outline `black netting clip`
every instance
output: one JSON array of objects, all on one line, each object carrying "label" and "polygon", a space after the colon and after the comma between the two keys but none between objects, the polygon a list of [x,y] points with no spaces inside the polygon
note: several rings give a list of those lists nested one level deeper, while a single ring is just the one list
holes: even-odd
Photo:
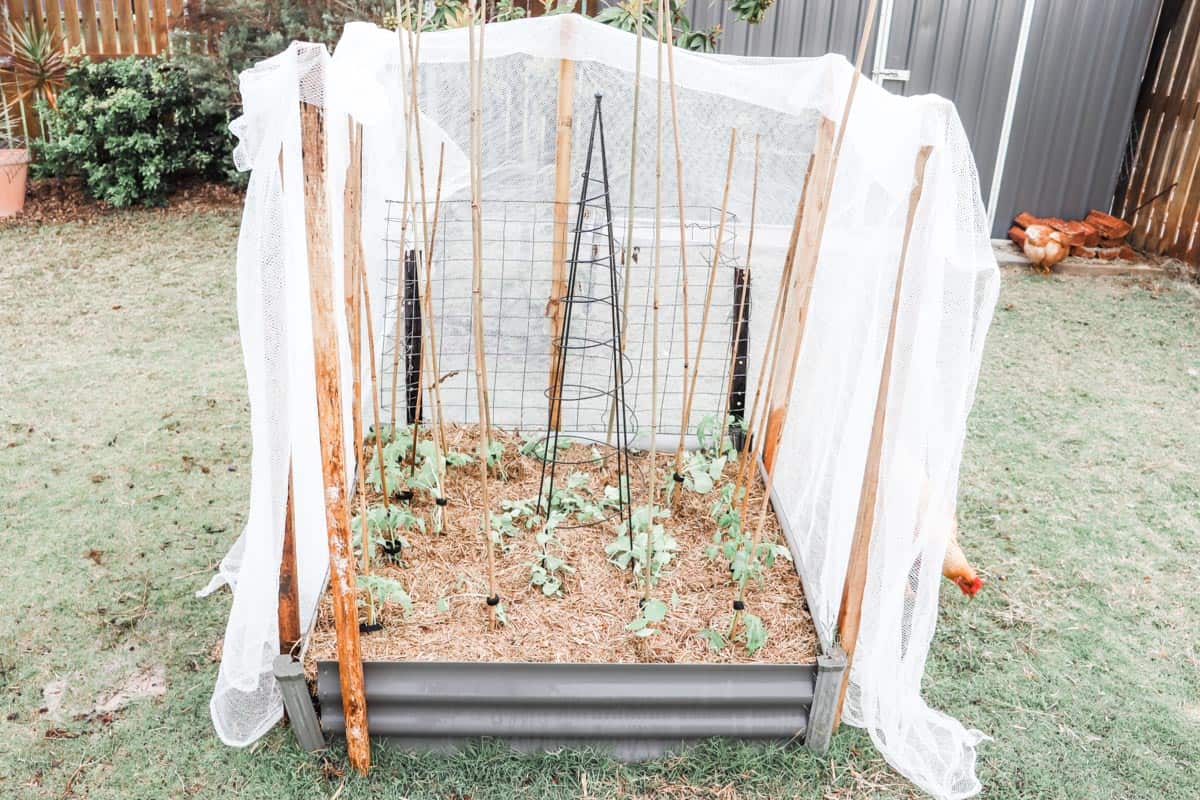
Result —
[{"label": "black netting clip", "polygon": [[442,507],[447,506],[448,502],[447,498],[443,497],[438,497],[435,501],[436,505]]},{"label": "black netting clip", "polygon": [[500,602],[500,598],[498,594],[488,597],[486,600],[487,605],[492,607],[497,606]]},{"label": "black netting clip", "polygon": [[744,601],[740,600],[733,600],[733,611],[741,611],[745,610],[745,605]]},{"label": "black netting clip", "polygon": [[382,623],[371,623],[373,624],[361,623],[359,625],[359,633],[366,634],[376,632],[383,629]]},{"label": "black netting clip", "polygon": [[400,502],[411,502],[413,498],[413,491],[409,489],[406,489],[398,493],[398,498]]},{"label": "black netting clip", "polygon": [[684,476],[677,472],[673,472],[673,478],[676,483],[682,484],[685,480]]}]

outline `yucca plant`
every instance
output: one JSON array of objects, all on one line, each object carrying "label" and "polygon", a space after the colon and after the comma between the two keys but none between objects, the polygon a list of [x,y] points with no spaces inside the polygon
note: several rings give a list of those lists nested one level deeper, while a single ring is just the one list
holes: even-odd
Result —
[{"label": "yucca plant", "polygon": [[27,100],[42,101],[51,109],[57,109],[57,95],[66,85],[66,78],[69,66],[62,36],[51,32],[42,26],[27,21],[24,26],[11,31],[8,35],[0,39],[0,55],[5,65],[4,69],[14,78],[17,89],[5,103],[10,109]]}]

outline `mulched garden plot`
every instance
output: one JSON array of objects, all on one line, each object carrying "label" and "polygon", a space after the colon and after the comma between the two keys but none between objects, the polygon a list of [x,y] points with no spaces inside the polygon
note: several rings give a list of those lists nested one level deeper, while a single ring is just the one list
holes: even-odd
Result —
[{"label": "mulched garden plot", "polygon": [[[704,629],[728,630],[734,593],[727,560],[705,554],[716,528],[709,511],[721,485],[706,495],[684,490],[663,526],[679,546],[654,589],[654,596],[669,602],[670,610],[654,636],[639,639],[624,627],[637,616],[640,593],[631,573],[609,562],[604,547],[616,538],[616,519],[583,527],[559,527],[557,537],[563,545],[556,550],[576,571],[565,578],[562,596],[548,597],[530,583],[530,565],[541,561],[541,548],[535,540],[536,528],[505,539],[505,552],[497,551],[497,581],[508,624],[489,630],[484,539],[479,530],[481,516],[479,463],[447,468],[445,526],[441,535],[429,532],[433,500],[419,491],[411,509],[426,520],[426,531],[408,530],[399,566],[375,557],[371,571],[400,581],[412,599],[412,610],[387,602],[379,617],[383,629],[361,635],[362,656],[365,661],[653,662],[664,663],[801,663],[814,659],[819,645],[793,563],[782,557],[764,571],[762,584],[748,584],[745,608],[765,621],[768,637],[765,645],[751,656],[739,642],[713,652],[699,633]],[[536,499],[541,465],[537,457],[520,455],[521,437],[493,430],[493,438],[505,442],[501,466],[508,478],[490,480],[492,513],[500,513],[504,500]],[[337,659],[331,602],[327,592],[308,643],[306,662],[311,675],[317,661]],[[560,467],[556,485],[562,486],[571,472],[583,473],[589,479],[579,493],[595,497],[616,484],[615,457],[599,465]],[[477,430],[456,426],[446,431],[450,450],[475,454]],[[634,504],[644,499],[648,455],[642,452],[632,457]],[[763,541],[785,543],[777,519],[769,512]],[[587,461],[591,446],[575,442],[563,455],[568,460]],[[758,479],[751,488],[750,509],[756,509],[764,487]],[[670,470],[670,456],[658,455],[659,478]],[[735,467],[728,465],[724,473],[730,480]],[[369,503],[382,503],[377,492]]]}]

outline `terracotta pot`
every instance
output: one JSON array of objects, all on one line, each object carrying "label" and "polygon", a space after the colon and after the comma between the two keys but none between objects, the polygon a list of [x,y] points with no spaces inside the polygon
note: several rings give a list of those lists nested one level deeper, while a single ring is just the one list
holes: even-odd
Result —
[{"label": "terracotta pot", "polygon": [[28,149],[0,149],[0,217],[7,217],[19,213],[23,208],[25,200],[28,166],[30,160]]}]

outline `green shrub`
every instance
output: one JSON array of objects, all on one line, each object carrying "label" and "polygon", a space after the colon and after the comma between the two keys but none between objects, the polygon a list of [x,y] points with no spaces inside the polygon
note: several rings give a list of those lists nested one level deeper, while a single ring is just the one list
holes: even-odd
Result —
[{"label": "green shrub", "polygon": [[161,204],[172,189],[188,179],[220,179],[230,173],[233,139],[228,130],[231,97],[228,84],[204,60],[149,58],[144,57],[80,63],[68,73],[67,88],[58,95],[57,109],[42,108],[49,135],[37,145],[36,176],[81,176],[90,195],[119,207],[137,204]]}]

